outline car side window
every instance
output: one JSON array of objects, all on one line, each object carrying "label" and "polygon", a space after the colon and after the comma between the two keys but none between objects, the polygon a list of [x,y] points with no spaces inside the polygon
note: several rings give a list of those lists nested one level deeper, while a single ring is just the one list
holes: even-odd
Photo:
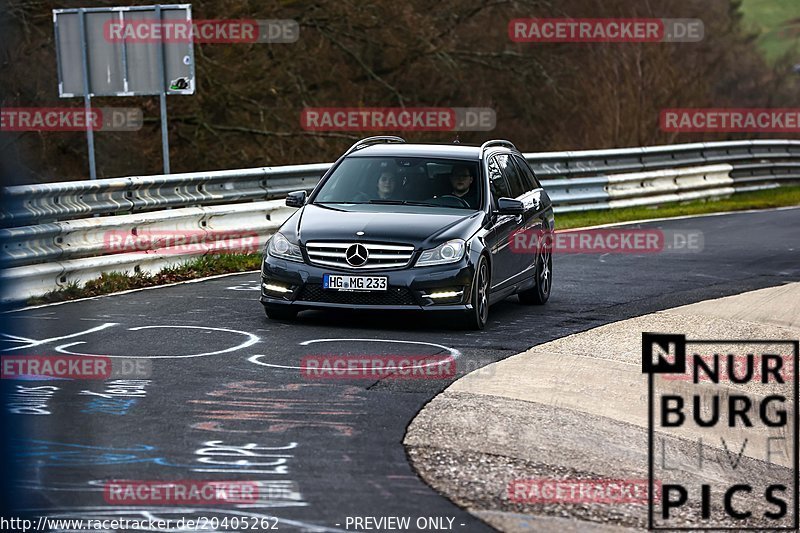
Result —
[{"label": "car side window", "polygon": [[506,154],[501,154],[495,157],[504,177],[505,177],[509,187],[509,192],[508,196],[512,198],[516,198],[526,193],[528,189],[524,183],[520,174],[510,155]]},{"label": "car side window", "polygon": [[511,193],[509,186],[498,160],[498,155],[489,159],[488,163],[488,167],[490,182],[490,188],[492,195],[493,204],[496,205],[498,197],[510,197]]},{"label": "car side window", "polygon": [[517,155],[513,155],[515,163],[516,162],[520,172],[526,184],[527,190],[531,190],[541,188],[541,186],[536,178],[534,173],[527,162],[521,157]]}]

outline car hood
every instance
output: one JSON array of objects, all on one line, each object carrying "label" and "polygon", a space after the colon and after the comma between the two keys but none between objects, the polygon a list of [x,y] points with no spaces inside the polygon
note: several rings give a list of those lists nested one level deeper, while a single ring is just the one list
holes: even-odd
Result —
[{"label": "car hood", "polygon": [[[391,206],[391,211],[387,211],[387,206],[322,206],[310,204],[300,209],[287,223],[284,227],[293,230],[294,236],[301,245],[311,241],[325,240],[338,241],[374,241],[411,244],[418,248],[427,248],[454,238],[468,239],[479,229],[484,216],[484,212],[449,209],[438,209],[422,208],[411,206]],[[364,235],[355,235],[362,231]]]}]

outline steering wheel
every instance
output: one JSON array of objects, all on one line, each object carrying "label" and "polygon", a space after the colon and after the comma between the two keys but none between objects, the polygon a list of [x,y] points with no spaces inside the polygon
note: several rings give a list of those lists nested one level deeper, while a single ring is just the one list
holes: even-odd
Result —
[{"label": "steering wheel", "polygon": [[372,198],[367,194],[362,191],[360,191],[353,197],[353,201],[358,203],[365,202],[369,202]]},{"label": "steering wheel", "polygon": [[462,198],[455,195],[450,194],[446,194],[446,195],[439,196],[438,198],[451,198],[456,200],[460,203],[462,207],[469,208],[471,208],[471,205],[467,201]]}]

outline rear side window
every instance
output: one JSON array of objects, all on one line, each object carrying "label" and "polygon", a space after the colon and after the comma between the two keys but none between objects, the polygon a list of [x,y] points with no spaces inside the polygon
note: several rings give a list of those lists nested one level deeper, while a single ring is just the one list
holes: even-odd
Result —
[{"label": "rear side window", "polygon": [[511,191],[509,185],[498,160],[498,155],[489,159],[488,166],[490,182],[490,187],[493,198],[493,203],[496,203],[496,199],[502,197],[511,197]]},{"label": "rear side window", "polygon": [[500,169],[508,184],[510,190],[508,196],[512,198],[516,198],[526,193],[530,189],[524,184],[520,174],[510,155],[506,154],[501,154],[496,156],[497,162]]},{"label": "rear side window", "polygon": [[536,189],[541,187],[532,170],[526,161],[521,156],[514,155],[514,160],[517,164],[520,173],[525,183],[528,190]]}]

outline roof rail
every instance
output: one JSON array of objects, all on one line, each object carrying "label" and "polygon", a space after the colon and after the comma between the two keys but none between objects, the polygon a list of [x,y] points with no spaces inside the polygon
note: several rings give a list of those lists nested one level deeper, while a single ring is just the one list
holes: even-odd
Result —
[{"label": "roof rail", "polygon": [[515,150],[517,150],[514,144],[509,141],[505,140],[500,140],[496,139],[494,140],[490,140],[483,143],[480,148],[480,159],[484,159],[483,158],[484,151],[488,148],[492,146],[505,146]]},{"label": "roof rail", "polygon": [[373,144],[384,143],[403,143],[407,142],[403,138],[396,136],[373,136],[358,141],[354,144],[345,152],[344,157],[355,151]]}]

